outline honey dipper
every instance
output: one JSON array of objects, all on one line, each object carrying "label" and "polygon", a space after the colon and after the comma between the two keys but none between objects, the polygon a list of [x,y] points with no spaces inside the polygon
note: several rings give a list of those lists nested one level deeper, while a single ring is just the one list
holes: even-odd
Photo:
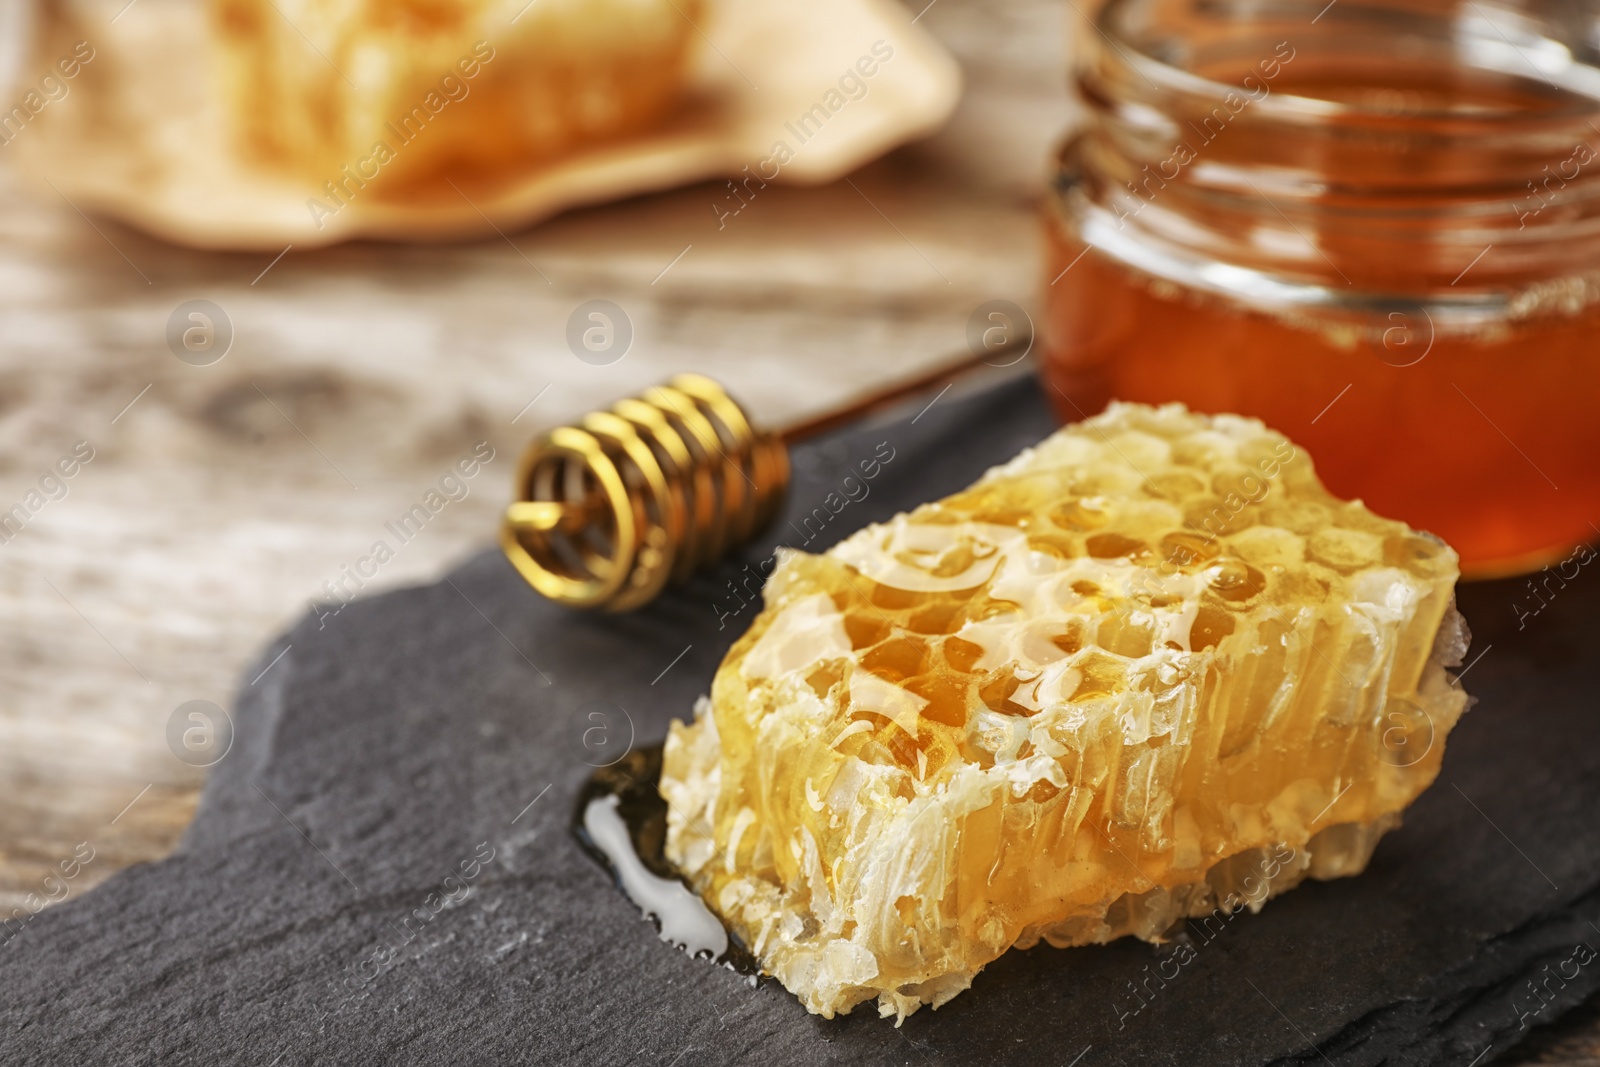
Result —
[{"label": "honey dipper", "polygon": [[681,582],[758,534],[780,509],[790,481],[789,447],[895,404],[945,381],[952,381],[987,367],[1011,367],[1025,358],[1032,334],[944,364],[849,404],[778,431],[761,429],[719,383],[699,374],[685,374],[536,437],[523,452],[515,479],[516,499],[505,509],[500,528],[500,545],[520,574],[543,596],[571,607],[625,613],[652,601],[670,582]]}]

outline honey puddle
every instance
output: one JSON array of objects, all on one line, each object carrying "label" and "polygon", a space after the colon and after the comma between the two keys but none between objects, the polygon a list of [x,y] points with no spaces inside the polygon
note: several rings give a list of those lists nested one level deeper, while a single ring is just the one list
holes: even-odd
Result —
[{"label": "honey puddle", "polygon": [[660,744],[633,751],[611,766],[598,769],[580,791],[571,829],[584,851],[611,873],[617,886],[656,928],[661,938],[698,959],[712,961],[754,978],[759,972],[754,956],[724,926],[698,895],[682,881],[664,855],[667,807],[658,790],[662,758]]}]

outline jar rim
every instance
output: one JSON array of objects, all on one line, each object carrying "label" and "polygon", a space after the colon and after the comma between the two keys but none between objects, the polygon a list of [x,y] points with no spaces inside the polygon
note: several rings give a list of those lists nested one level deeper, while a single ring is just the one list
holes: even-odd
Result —
[{"label": "jar rim", "polygon": [[[1556,70],[1542,70],[1525,51],[1530,39],[1520,45],[1485,14],[1481,3],[1470,2],[1474,20],[1499,34],[1498,42],[1479,34],[1490,55],[1504,46],[1524,60],[1525,70],[1515,71],[1480,63],[1462,63],[1465,68],[1524,78],[1536,75],[1565,95],[1568,105],[1536,110],[1517,105],[1431,108],[1421,107],[1397,112],[1392,108],[1352,101],[1330,100],[1279,89],[1254,101],[1253,107],[1264,117],[1371,125],[1389,125],[1398,119],[1498,128],[1540,120],[1563,122],[1600,113],[1600,67],[1585,62],[1574,53],[1573,43],[1540,31],[1537,40],[1553,47],[1542,49],[1543,55],[1561,59]],[[1136,41],[1126,25],[1134,6],[1149,0],[1108,0],[1090,20],[1095,30],[1131,72],[1155,89],[1214,100],[1239,91],[1239,85],[1218,81],[1163,59]],[[1334,20],[1345,18],[1352,9],[1368,11],[1368,6],[1351,0],[1334,0],[1309,22],[1312,26],[1329,14]],[[1378,14],[1394,14],[1393,9],[1379,9]],[[1528,19],[1531,13],[1522,10],[1517,16]]]}]

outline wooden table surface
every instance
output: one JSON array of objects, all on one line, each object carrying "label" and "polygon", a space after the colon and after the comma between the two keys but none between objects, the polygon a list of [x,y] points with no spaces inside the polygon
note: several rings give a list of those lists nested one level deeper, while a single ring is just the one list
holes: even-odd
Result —
[{"label": "wooden table surface", "polygon": [[[967,316],[984,300],[1006,297],[1032,310],[1041,283],[1037,204],[1047,152],[1077,113],[1064,88],[1064,40],[1085,25],[1074,7],[1044,0],[939,0],[922,19],[963,62],[969,88],[944,132],[822,189],[769,188],[724,229],[712,209],[722,190],[710,184],[576,212],[504,240],[431,247],[355,245],[286,257],[263,274],[271,256],[205,253],[174,247],[103,219],[91,219],[0,159],[0,512],[23,499],[44,472],[82,440],[94,456],[0,553],[0,910],[18,906],[81,841],[92,842],[97,858],[71,886],[76,895],[120,868],[169,853],[193,813],[202,776],[168,750],[167,723],[178,705],[197,698],[228,706],[238,686],[251,684],[258,652],[480,439],[497,451],[483,474],[381,570],[370,591],[425,580],[491,541],[519,447],[532,433],[686,369],[717,376],[768,425],[814,414],[965,350]],[[222,307],[236,330],[232,351],[209,368],[180,363],[165,345],[166,319],[180,303],[202,297]],[[588,366],[565,347],[565,320],[581,301],[612,299],[635,324],[633,349],[612,366]],[[1517,1052],[1510,1061],[1600,1065],[1600,1013],[1593,1005]]]}]

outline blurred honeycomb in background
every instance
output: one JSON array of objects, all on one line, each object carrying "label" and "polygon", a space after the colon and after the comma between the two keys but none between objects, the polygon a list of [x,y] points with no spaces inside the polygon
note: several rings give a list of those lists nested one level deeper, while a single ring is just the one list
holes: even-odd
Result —
[{"label": "blurred honeycomb in background", "polygon": [[[243,149],[250,157],[353,194],[382,173],[373,196],[404,199],[414,185],[448,169],[458,174],[549,161],[573,150],[648,128],[672,109],[684,80],[699,0],[341,0],[213,0],[212,11],[222,47],[217,62]],[[307,44],[327,61],[308,60]]]},{"label": "blurred honeycomb in background", "polygon": [[1459,664],[1468,637],[1453,604],[1457,555],[1440,541],[1328,494],[1305,454],[1256,420],[1118,403],[1102,415],[1062,430],[961,493],[861,531],[822,555],[784,551],[766,588],[766,609],[728,654],[694,725],[673,724],[661,788],[671,807],[668,853],[772,973],[814,1011],[828,1016],[870,999],[899,1017],[965,990],[978,970],[1012,946],[1094,944],[1127,934],[1155,940],[1180,918],[1251,906],[1303,880],[1359,873],[1379,838],[1437,774],[1445,736],[1468,702],[1443,668]]}]

